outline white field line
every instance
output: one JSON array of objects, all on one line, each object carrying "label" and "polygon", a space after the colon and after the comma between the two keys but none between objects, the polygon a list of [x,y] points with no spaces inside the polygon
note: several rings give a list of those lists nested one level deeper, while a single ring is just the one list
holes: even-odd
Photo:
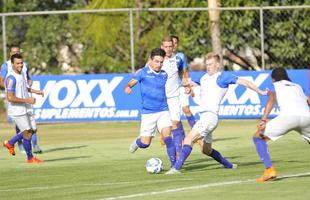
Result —
[{"label": "white field line", "polygon": [[54,189],[61,189],[68,188],[85,187],[102,186],[119,185],[123,185],[142,184],[147,184],[152,183],[150,184],[157,183],[165,182],[182,181],[191,181],[195,179],[188,179],[182,178],[184,179],[169,179],[157,180],[139,181],[138,183],[136,182],[113,182],[99,183],[95,183],[75,184],[62,185],[50,186],[40,186],[36,187],[14,188],[1,189],[1,186],[0,188],[0,192],[4,192],[21,191],[29,191],[34,190],[36,191]]},{"label": "white field line", "polygon": [[[168,193],[173,193],[181,191],[195,190],[200,189],[206,188],[213,187],[228,185],[232,185],[248,183],[253,182],[254,184],[255,180],[253,179],[246,179],[248,180],[243,180],[229,181],[225,182],[211,183],[200,185],[171,189],[164,190],[158,191],[149,192],[132,194],[131,195],[117,196],[99,199],[100,200],[108,200],[125,199],[129,199],[139,197],[149,196]],[[299,174],[282,176],[278,177],[279,179],[282,178],[288,178],[297,177],[301,176],[310,175],[310,172],[306,172],[308,173],[303,173]]]}]

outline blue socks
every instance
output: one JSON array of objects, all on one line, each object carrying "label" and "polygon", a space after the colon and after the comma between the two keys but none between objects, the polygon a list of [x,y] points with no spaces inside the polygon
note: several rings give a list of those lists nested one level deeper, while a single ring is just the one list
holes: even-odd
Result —
[{"label": "blue socks", "polygon": [[183,122],[179,122],[178,128],[173,130],[172,129],[173,142],[177,153],[178,153],[179,155],[182,150],[183,141],[185,137],[185,134],[184,129],[182,123]]},{"label": "blue socks", "polygon": [[32,150],[31,145],[31,141],[25,138],[23,138],[23,146],[25,150],[27,155],[27,159],[29,160],[33,158]]},{"label": "blue socks", "polygon": [[193,128],[193,127],[195,123],[195,119],[193,115],[189,116],[186,116],[188,122],[191,128]]},{"label": "blue socks", "polygon": [[183,148],[180,154],[178,159],[175,164],[174,167],[176,170],[180,170],[183,165],[185,161],[188,157],[190,154],[192,150],[192,147],[190,145],[186,145],[186,143],[183,147]]},{"label": "blue socks", "polygon": [[169,136],[167,137],[164,138],[165,145],[166,143],[167,154],[169,158],[171,165],[172,167],[175,164],[176,160],[176,149],[175,147],[171,136]]},{"label": "blue socks", "polygon": [[14,136],[11,138],[12,139],[8,141],[10,145],[11,144],[13,147],[14,145],[17,141],[22,141],[23,137],[22,133],[20,132],[18,133]]},{"label": "blue socks", "polygon": [[230,162],[223,157],[217,150],[213,149],[212,150],[212,151],[210,155],[209,156],[213,158],[215,160],[221,164],[226,168],[232,168],[233,166]]},{"label": "blue socks", "polygon": [[257,137],[253,137],[253,141],[255,145],[257,153],[264,164],[266,168],[268,168],[272,167],[272,164],[268,150],[268,148],[266,142],[262,139]]},{"label": "blue socks", "polygon": [[139,148],[144,148],[142,149],[149,147],[149,144],[146,144],[142,143],[140,138],[138,138],[137,140],[136,138],[136,143]]}]

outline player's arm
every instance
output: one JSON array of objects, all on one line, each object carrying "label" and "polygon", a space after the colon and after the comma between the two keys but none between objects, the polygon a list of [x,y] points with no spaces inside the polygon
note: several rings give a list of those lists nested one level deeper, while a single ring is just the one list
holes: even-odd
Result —
[{"label": "player's arm", "polygon": [[31,87],[33,83],[33,81],[31,79],[29,71],[29,67],[27,63],[25,63],[25,64],[27,68],[26,73],[27,83],[29,87]]},{"label": "player's arm", "polygon": [[310,96],[308,96],[307,100],[309,107],[310,105]]},{"label": "player's arm", "polygon": [[124,93],[131,94],[132,92],[132,87],[134,87],[138,82],[139,81],[135,79],[131,79],[126,85],[124,91],[126,92]]},{"label": "player's arm", "polygon": [[4,89],[4,77],[0,76],[0,89]]},{"label": "player's arm", "polygon": [[27,98],[20,98],[16,97],[14,92],[7,92],[7,100],[12,103],[21,103],[34,104],[35,102],[35,98],[31,97]]},{"label": "player's arm", "polygon": [[0,89],[4,89],[5,88],[5,84],[4,81],[5,83],[5,78],[7,74],[7,68],[6,64],[4,64],[1,66],[0,79]]},{"label": "player's arm", "polygon": [[253,90],[254,91],[262,95],[266,96],[268,94],[268,90],[262,91],[264,90],[259,89],[256,85],[249,81],[245,79],[239,78],[238,79],[236,82],[237,84],[242,85]]},{"label": "player's arm", "polygon": [[263,131],[265,129],[267,120],[269,115],[273,108],[275,103],[276,97],[276,96],[275,92],[269,92],[268,94],[268,98],[267,102],[265,106],[264,112],[262,116],[261,120],[257,126],[258,130],[259,133]]},{"label": "player's arm", "polygon": [[35,94],[41,95],[43,97],[44,96],[44,92],[41,90],[37,90],[30,88],[28,88],[28,91]]}]

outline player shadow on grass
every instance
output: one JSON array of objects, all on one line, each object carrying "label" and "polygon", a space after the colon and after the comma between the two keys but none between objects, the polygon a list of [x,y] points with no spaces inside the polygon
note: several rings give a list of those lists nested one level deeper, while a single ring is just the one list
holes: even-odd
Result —
[{"label": "player shadow on grass", "polygon": [[310,177],[310,174],[302,174],[300,175],[286,176],[276,178],[275,181],[281,181],[285,179],[296,178],[301,178],[305,177],[306,178]]},{"label": "player shadow on grass", "polygon": [[[193,161],[188,161],[188,162],[184,164],[183,168],[186,170],[191,171],[201,171],[206,170],[221,169],[224,167],[212,159],[211,159],[207,157],[206,158],[191,160]],[[233,156],[231,157],[227,157],[227,159],[232,160],[236,158],[239,158],[239,156]],[[239,166],[239,163],[235,163],[238,164]]]},{"label": "player shadow on grass", "polygon": [[67,160],[73,160],[83,158],[84,159],[85,158],[89,158],[93,156],[77,156],[75,157],[65,157],[61,158],[51,159],[44,160],[44,162],[53,162]]},{"label": "player shadow on grass", "polygon": [[87,145],[79,145],[81,146],[76,146],[66,147],[62,147],[50,149],[44,150],[44,153],[47,153],[56,151],[60,151],[69,150],[83,148],[89,146]]},{"label": "player shadow on grass", "polygon": [[224,141],[229,140],[233,140],[241,138],[239,137],[227,137],[225,138],[217,138],[213,139],[213,142]]}]

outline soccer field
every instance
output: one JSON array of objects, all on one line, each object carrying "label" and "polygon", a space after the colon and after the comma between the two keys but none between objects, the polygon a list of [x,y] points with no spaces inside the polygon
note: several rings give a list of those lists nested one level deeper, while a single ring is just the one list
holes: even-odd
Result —
[{"label": "soccer field", "polygon": [[[65,124],[39,125],[38,139],[44,154],[37,156],[45,161],[42,165],[30,165],[25,163],[25,155],[18,152],[14,158],[2,147],[0,151],[0,200],[35,199],[53,200],[57,199],[72,200],[137,199],[193,199],[197,200],[210,199],[249,199],[253,200],[260,199],[279,199],[284,200],[295,199],[309,199],[310,195],[309,187],[310,179],[310,145],[303,140],[296,132],[292,132],[274,143],[270,143],[269,150],[274,164],[278,171],[279,177],[276,181],[265,183],[256,183],[254,179],[262,175],[263,165],[256,154],[252,140],[257,120],[244,120],[236,121],[221,121],[214,135],[214,148],[220,151],[223,155],[234,163],[239,164],[236,170],[224,169],[215,161],[201,154],[199,148],[195,146],[193,152],[182,170],[182,174],[172,175],[159,174],[155,175],[148,174],[145,169],[146,160],[151,157],[158,157],[164,162],[165,172],[168,168],[168,160],[165,152],[165,148],[160,146],[158,138],[154,139],[150,148],[146,150],[139,150],[132,154],[128,152],[129,145],[138,134],[139,122],[80,123]],[[1,124],[0,137],[1,142],[13,135],[13,125]]]}]

